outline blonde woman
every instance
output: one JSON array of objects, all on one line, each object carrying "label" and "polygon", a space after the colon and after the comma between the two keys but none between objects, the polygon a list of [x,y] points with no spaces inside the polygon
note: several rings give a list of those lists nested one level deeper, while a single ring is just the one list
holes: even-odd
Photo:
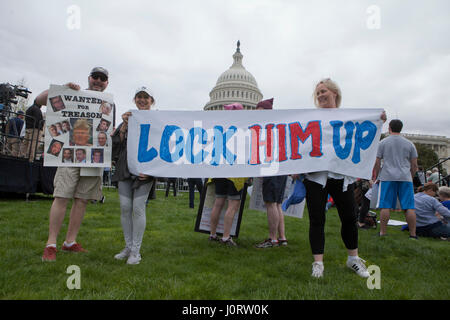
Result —
[{"label": "blonde woman", "polygon": [[[325,235],[324,231],[325,223],[325,210],[328,194],[330,194],[336,205],[341,222],[341,236],[348,252],[348,257],[346,265],[360,276],[365,278],[370,276],[365,265],[365,261],[358,256],[358,238],[357,219],[354,208],[354,203],[353,184],[357,179],[327,171],[306,173],[304,183],[306,190],[306,197],[310,223],[309,238],[314,261],[312,267],[312,276],[318,278],[323,277],[324,269],[323,259],[324,255]],[[339,108],[342,100],[341,90],[335,82],[330,79],[324,79],[317,84],[314,90],[314,102],[317,108]],[[381,119],[385,120],[386,116],[383,112]]]}]

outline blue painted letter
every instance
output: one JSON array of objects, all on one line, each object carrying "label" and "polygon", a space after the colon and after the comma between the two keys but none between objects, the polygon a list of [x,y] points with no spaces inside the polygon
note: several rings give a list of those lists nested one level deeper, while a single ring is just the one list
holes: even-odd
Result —
[{"label": "blue painted letter", "polygon": [[340,142],[340,129],[344,123],[341,121],[330,121],[330,123],[333,128],[333,145],[337,156],[341,159],[346,159],[349,155],[351,151],[352,146],[352,142],[353,132],[355,126],[353,122],[346,122],[345,125],[346,133],[345,144],[344,148],[341,147]]},{"label": "blue painted letter", "polygon": [[[373,141],[375,137],[377,130],[376,125],[371,122],[367,120],[360,124],[356,122],[355,145],[354,151],[353,153],[352,162],[356,164],[361,161],[360,156],[360,149],[365,150],[369,148]],[[366,131],[367,133],[365,137],[363,136]]]},{"label": "blue painted letter", "polygon": [[147,148],[149,140],[149,133],[151,125],[149,124],[141,124],[140,127],[141,128],[138,149],[138,161],[142,163],[143,162],[149,162],[153,160],[158,154],[155,148],[151,147],[148,151]]},{"label": "blue painted letter", "polygon": [[210,164],[214,166],[218,166],[220,162],[222,154],[223,154],[223,127],[221,126],[215,126],[214,129],[213,143],[212,158]]},{"label": "blue painted letter", "polygon": [[[160,150],[160,155],[161,159],[170,162],[174,162],[181,158],[183,154],[184,144],[184,136],[182,130],[178,126],[172,125],[167,125],[164,129],[163,133],[161,137]],[[176,136],[176,147],[173,153],[170,152],[170,147],[169,143],[170,139],[173,134],[177,135]]]},{"label": "blue painted letter", "polygon": [[228,141],[230,140],[237,130],[238,129],[234,126],[231,126],[225,133],[223,143],[223,155],[226,160],[229,164],[233,165],[237,157],[236,155],[229,150],[226,146]]},{"label": "blue painted letter", "polygon": [[188,137],[186,143],[186,157],[191,163],[195,164],[203,162],[204,158],[206,157],[208,153],[203,150],[202,150],[195,155],[193,153],[193,149],[194,141],[196,136],[199,136],[199,143],[203,145],[207,144],[207,134],[205,130],[199,127],[195,127],[190,129]]}]

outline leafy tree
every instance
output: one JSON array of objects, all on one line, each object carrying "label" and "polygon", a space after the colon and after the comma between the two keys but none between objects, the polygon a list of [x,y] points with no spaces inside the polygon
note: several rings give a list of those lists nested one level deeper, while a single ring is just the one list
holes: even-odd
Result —
[{"label": "leafy tree", "polygon": [[418,165],[422,167],[425,170],[429,168],[439,162],[439,160],[438,156],[432,148],[426,145],[418,143],[414,143],[418,153]]}]

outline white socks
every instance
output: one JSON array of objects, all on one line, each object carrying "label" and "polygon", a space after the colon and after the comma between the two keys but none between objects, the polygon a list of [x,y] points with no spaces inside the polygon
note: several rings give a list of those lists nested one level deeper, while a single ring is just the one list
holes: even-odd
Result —
[{"label": "white socks", "polygon": [[[74,245],[75,243],[76,245],[76,242],[68,243],[65,241],[64,240],[64,244],[66,247],[70,247]],[[56,244],[49,244],[45,246],[48,247],[52,247],[56,248],[57,247]]]},{"label": "white socks", "polygon": [[64,240],[64,244],[66,247],[70,247],[74,245],[75,243],[76,245],[76,242],[68,243],[65,241]]}]

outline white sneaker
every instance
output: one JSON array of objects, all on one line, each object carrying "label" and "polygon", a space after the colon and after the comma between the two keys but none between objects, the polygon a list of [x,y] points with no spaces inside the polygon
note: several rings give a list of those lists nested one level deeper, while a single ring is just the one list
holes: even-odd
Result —
[{"label": "white sneaker", "polygon": [[115,255],[114,258],[118,260],[123,260],[129,257],[131,252],[132,251],[128,248],[124,248],[121,252]]},{"label": "white sneaker", "polygon": [[130,255],[127,261],[127,264],[133,264],[131,265],[139,264],[141,260],[141,255],[138,253],[130,253]]},{"label": "white sneaker", "polygon": [[365,264],[366,261],[358,257],[357,259],[348,259],[346,264],[347,266],[348,267],[357,273],[360,277],[367,278],[370,276],[369,272],[368,272],[366,267]]},{"label": "white sneaker", "polygon": [[323,277],[324,267],[323,263],[314,262],[312,265],[312,277],[319,278]]}]

